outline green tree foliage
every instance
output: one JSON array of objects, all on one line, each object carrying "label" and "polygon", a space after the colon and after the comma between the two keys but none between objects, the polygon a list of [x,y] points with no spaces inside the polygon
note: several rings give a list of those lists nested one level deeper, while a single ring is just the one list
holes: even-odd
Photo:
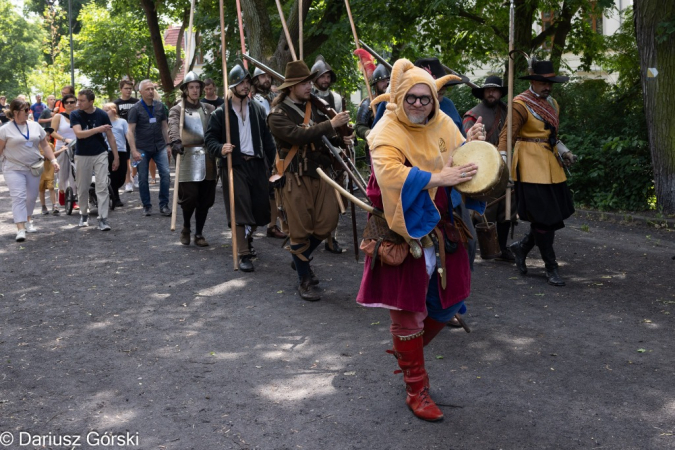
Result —
[{"label": "green tree foliage", "polygon": [[125,77],[137,82],[145,78],[155,78],[157,74],[154,64],[149,32],[144,24],[144,17],[127,10],[112,12],[108,9],[101,7],[93,2],[84,6],[81,10],[79,19],[82,24],[81,32],[75,36],[75,62],[77,70],[89,79],[91,87],[105,94],[110,99],[117,98],[118,82]]},{"label": "green tree foliage", "polygon": [[64,11],[65,15],[59,15],[55,24],[58,30],[60,36],[69,34],[68,17],[68,7],[70,2],[73,18],[73,34],[79,33],[81,27],[81,23],[78,18],[80,11],[85,5],[93,1],[102,7],[106,7],[109,0],[24,0],[24,11],[27,15],[32,13],[41,16],[50,9],[56,8]]},{"label": "green tree foliage", "polygon": [[554,93],[561,106],[561,138],[580,158],[579,163],[573,167],[570,185],[574,191],[576,202],[599,209],[646,210],[653,205],[654,187],[653,174],[640,81],[640,64],[634,32],[632,8],[623,12],[622,25],[618,32],[607,38],[608,52],[599,57],[599,63],[618,81],[612,85],[600,80],[570,83]]},{"label": "green tree foliage", "polygon": [[0,0],[0,27],[2,31],[0,38],[0,91],[10,99],[21,93],[29,95],[31,91],[28,82],[29,76],[38,64],[41,57],[40,47],[42,40],[42,32],[39,26],[32,22],[28,21],[16,11],[11,1],[7,0]]}]

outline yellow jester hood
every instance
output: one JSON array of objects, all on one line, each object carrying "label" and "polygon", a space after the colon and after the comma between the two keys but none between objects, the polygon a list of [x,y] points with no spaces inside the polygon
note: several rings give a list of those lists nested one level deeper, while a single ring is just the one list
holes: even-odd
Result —
[{"label": "yellow jester hood", "polygon": [[[440,172],[451,153],[464,142],[463,136],[452,120],[438,108],[437,90],[458,76],[450,75],[434,80],[430,73],[415,66],[408,59],[399,59],[393,66],[390,82],[390,92],[379,96],[372,101],[373,106],[387,100],[386,112],[368,136],[374,174],[380,187],[385,215],[390,228],[407,239],[418,239],[431,231],[440,217],[433,203],[437,189],[424,189],[432,174]],[[404,108],[405,97],[409,90],[417,84],[426,84],[431,90],[434,106],[427,122],[423,124],[413,124],[408,118]]]}]

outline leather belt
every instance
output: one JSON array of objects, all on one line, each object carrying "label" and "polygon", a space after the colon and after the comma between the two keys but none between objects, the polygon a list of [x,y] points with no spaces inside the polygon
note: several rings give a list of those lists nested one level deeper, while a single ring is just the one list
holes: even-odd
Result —
[{"label": "leather belt", "polygon": [[249,156],[241,154],[242,158],[245,161],[249,161],[253,159],[259,159],[255,156]]},{"label": "leather belt", "polygon": [[520,141],[529,142],[540,143],[549,144],[547,139],[537,138],[525,138],[519,137],[515,140]]}]

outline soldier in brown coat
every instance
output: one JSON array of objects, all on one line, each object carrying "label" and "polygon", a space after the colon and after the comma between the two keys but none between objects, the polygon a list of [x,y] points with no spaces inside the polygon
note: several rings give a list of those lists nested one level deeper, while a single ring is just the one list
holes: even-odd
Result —
[{"label": "soldier in brown coat", "polygon": [[320,139],[324,136],[338,144],[343,140],[335,130],[349,121],[348,111],[339,113],[330,120],[320,113],[311,100],[312,81],[315,75],[302,60],[287,63],[284,83],[279,88],[281,94],[274,100],[272,110],[268,117],[268,124],[277,144],[278,157],[273,170],[278,178],[277,186],[280,202],[285,212],[289,230],[291,255],[299,278],[299,294],[304,300],[315,301],[320,299],[320,294],[316,286],[319,282],[310,266],[311,254],[324,239],[328,238],[337,225],[339,213],[335,190],[317,175],[316,169],[320,168],[330,174],[332,162],[330,153]]}]

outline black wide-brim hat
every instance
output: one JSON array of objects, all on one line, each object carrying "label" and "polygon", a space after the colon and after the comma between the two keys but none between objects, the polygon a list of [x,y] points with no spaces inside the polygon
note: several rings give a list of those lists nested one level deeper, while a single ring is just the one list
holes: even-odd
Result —
[{"label": "black wide-brim hat", "polygon": [[482,87],[476,88],[472,88],[472,93],[477,99],[483,100],[484,94],[485,89],[490,88],[496,88],[500,90],[502,97],[505,97],[508,93],[508,87],[503,85],[503,81],[501,77],[495,76],[488,76]]},{"label": "black wide-brim hat", "polygon": [[534,61],[532,69],[532,73],[525,76],[519,77],[519,79],[526,80],[531,80],[555,83],[564,83],[569,81],[569,77],[563,76],[557,76],[554,71],[552,61]]},{"label": "black wide-brim hat", "polygon": [[285,69],[285,81],[277,88],[280,90],[294,86],[310,79],[314,79],[318,72],[310,72],[310,70],[303,60],[288,62]]},{"label": "black wide-brim hat", "polygon": [[[438,79],[442,77],[448,75],[444,67],[441,63],[438,58],[432,57],[430,58],[421,58],[415,61],[414,65],[428,71],[434,79]],[[452,86],[462,84],[468,83],[470,81],[468,77],[458,74],[453,74],[460,78],[460,80],[452,80],[445,84],[444,87]]]}]

